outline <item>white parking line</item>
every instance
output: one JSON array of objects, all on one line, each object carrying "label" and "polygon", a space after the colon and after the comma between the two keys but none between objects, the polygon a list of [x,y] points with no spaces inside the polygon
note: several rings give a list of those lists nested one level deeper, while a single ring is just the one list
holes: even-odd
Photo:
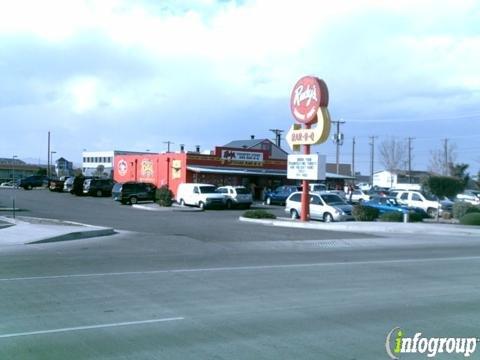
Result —
[{"label": "white parking line", "polygon": [[18,333],[4,334],[0,334],[0,338],[10,338],[14,337],[27,336],[47,334],[56,333],[76,331],[95,329],[126,326],[145,324],[174,321],[183,320],[185,319],[182,317],[171,317],[173,318],[154,319],[139,321],[125,322],[105,324],[100,324],[96,325],[75,327],[63,328],[56,329],[35,331]]},{"label": "white parking line", "polygon": [[480,260],[480,256],[466,256],[464,257],[448,257],[428,258],[406,259],[378,260],[354,261],[315,263],[293,264],[264,265],[250,266],[226,267],[204,268],[182,269],[157,270],[145,271],[116,272],[106,273],[69,274],[65,275],[40,276],[28,277],[0,278],[0,282],[15,281],[42,280],[61,279],[91,277],[118,276],[141,275],[159,274],[182,273],[209,272],[236,271],[267,270],[305,268],[331,266],[336,266],[340,265],[345,266],[365,265],[407,263],[412,263],[452,261]]}]

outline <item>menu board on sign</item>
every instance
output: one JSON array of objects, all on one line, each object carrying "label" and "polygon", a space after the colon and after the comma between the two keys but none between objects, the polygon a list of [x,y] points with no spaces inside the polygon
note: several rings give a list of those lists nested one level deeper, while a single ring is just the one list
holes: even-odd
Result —
[{"label": "menu board on sign", "polygon": [[297,154],[288,155],[287,176],[288,179],[303,180],[325,180],[326,159],[325,155],[314,154],[304,155]]}]

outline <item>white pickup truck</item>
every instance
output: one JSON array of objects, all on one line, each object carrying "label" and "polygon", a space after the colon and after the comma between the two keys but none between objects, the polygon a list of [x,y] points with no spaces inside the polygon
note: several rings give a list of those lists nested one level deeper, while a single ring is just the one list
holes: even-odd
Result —
[{"label": "white pickup truck", "polygon": [[451,203],[440,201],[434,196],[423,193],[419,191],[397,191],[395,196],[398,202],[412,208],[419,208],[424,210],[430,217],[434,217],[437,215],[437,211],[439,211],[439,215],[441,215],[443,211],[451,210]]}]

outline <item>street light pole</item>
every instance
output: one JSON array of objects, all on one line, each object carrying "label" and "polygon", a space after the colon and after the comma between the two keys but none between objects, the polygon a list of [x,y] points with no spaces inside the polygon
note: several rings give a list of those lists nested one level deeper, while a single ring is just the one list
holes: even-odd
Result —
[{"label": "street light pole", "polygon": [[[50,162],[48,163],[52,164],[50,166],[54,165],[53,164],[53,154],[57,153],[55,152],[57,151],[51,151],[50,154]],[[49,179],[50,181],[50,178],[52,175],[51,169],[49,167],[49,174],[50,174]]]},{"label": "street light pole", "polygon": [[15,160],[18,156],[17,155],[13,155],[12,158],[12,184],[14,190],[15,188]]}]

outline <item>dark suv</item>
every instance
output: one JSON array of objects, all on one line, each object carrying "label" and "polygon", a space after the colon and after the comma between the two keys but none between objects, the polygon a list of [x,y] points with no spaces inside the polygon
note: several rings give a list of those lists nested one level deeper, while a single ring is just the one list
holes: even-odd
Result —
[{"label": "dark suv", "polygon": [[25,189],[26,190],[30,190],[35,187],[40,187],[48,185],[48,178],[45,176],[35,175],[28,177],[24,178],[19,181],[19,187],[21,187]]},{"label": "dark suv", "polygon": [[111,179],[86,179],[83,184],[83,193],[92,196],[98,196],[96,197],[105,196],[110,196],[112,193],[112,188],[114,184]]},{"label": "dark suv", "polygon": [[139,201],[154,201],[156,192],[156,186],[150,183],[136,182],[127,182],[122,184],[118,183],[114,185],[112,191],[112,195],[114,200],[119,201],[123,204],[135,204]]}]

